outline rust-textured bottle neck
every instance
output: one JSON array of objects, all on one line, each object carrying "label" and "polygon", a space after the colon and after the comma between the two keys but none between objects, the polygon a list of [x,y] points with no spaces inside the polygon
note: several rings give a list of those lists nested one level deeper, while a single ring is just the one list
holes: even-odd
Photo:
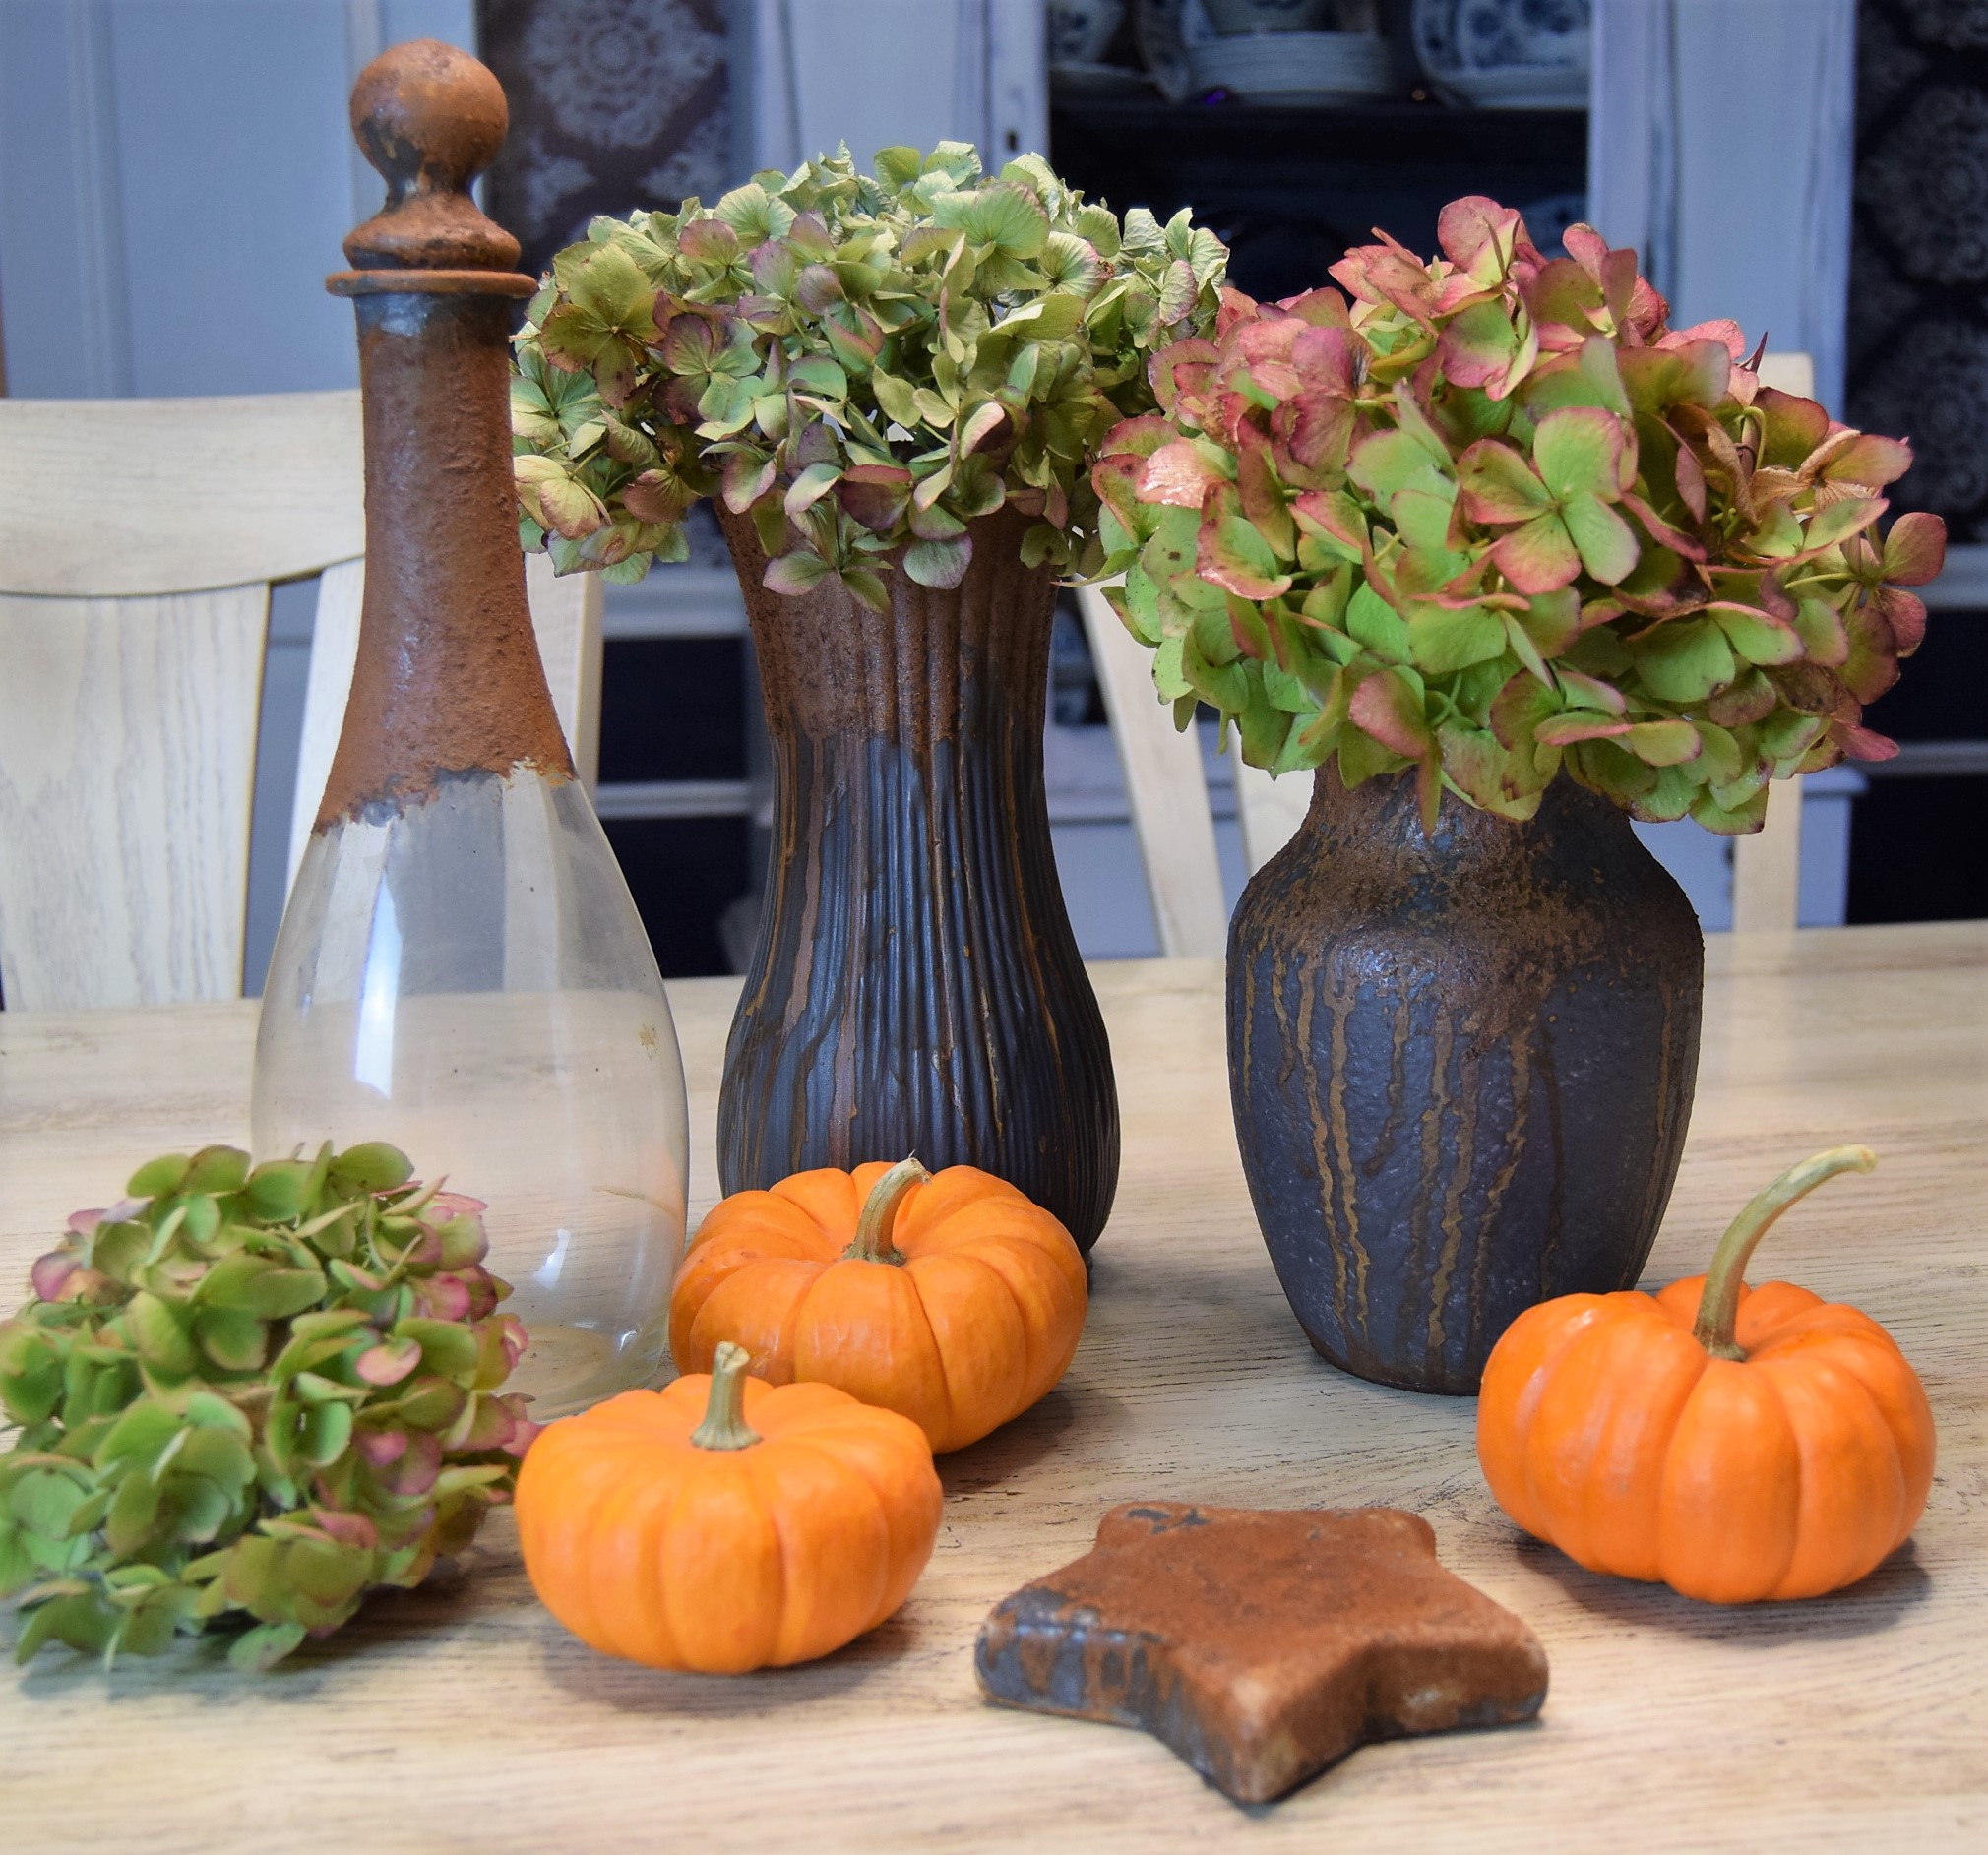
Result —
[{"label": "rust-textured bottle neck", "polygon": [[354,137],[388,184],[387,204],[344,246],[355,268],[327,279],[331,291],[355,301],[364,418],[367,552],[360,635],[345,717],[315,826],[423,803],[447,776],[485,773],[507,777],[521,764],[558,780],[574,772],[547,687],[528,605],[510,458],[508,340],[512,305],[535,286],[516,271],[518,242],[476,208],[468,184],[501,149],[509,116],[502,89],[488,69],[455,46],[424,38],[390,48],[361,72],[350,98]]},{"label": "rust-textured bottle neck", "polygon": [[318,829],[384,804],[399,808],[425,800],[447,774],[480,772],[507,774],[521,762],[553,778],[571,778],[573,767],[551,701],[529,617],[512,479],[508,423],[510,298],[485,291],[380,291],[356,295],[365,442],[367,553],[361,632],[345,721],[318,816]]}]

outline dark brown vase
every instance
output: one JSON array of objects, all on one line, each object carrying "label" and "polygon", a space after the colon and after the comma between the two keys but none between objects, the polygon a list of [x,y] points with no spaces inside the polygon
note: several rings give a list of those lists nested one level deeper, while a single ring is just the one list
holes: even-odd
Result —
[{"label": "dark brown vase", "polygon": [[891,611],[875,614],[831,581],[802,596],[776,595],[763,587],[764,558],[749,521],[725,519],[756,643],[773,753],[776,799],[766,905],[727,1052],[717,1119],[722,1189],[762,1188],[798,1169],[916,1155],[931,1167],[969,1162],[1008,1180],[1060,1218],[1087,1253],[1103,1226],[1114,1195],[1120,1147],[1116,1096],[1105,1030],[1070,927],[1052,857],[1041,759],[1054,586],[1048,569],[1025,569],[1018,550],[1028,521],[1006,510],[973,525],[974,558],[958,589],[931,590],[893,571]]},{"label": "dark brown vase", "polygon": [[1674,1179],[1693,1097],[1701,1018],[1703,939],[1691,904],[1613,805],[1561,777],[1530,824],[1516,825],[1445,797],[1434,837],[1423,835],[1410,776],[1374,779],[1348,793],[1331,769],[1321,771],[1302,830],[1250,883],[1232,923],[1228,961],[1228,1032],[1232,1105],[1253,1205],[1286,1296],[1316,1350],[1365,1379],[1421,1391],[1474,1394],[1490,1347],[1522,1309],[1550,1296],[1632,1286],[1646,1262]]}]

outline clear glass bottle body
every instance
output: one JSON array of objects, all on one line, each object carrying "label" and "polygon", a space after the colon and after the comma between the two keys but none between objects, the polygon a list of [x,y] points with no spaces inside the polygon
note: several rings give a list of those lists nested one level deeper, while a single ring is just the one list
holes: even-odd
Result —
[{"label": "clear glass bottle body", "polygon": [[258,1158],[380,1139],[404,1147],[425,1179],[446,1173],[451,1189],[486,1201],[491,1268],[515,1287],[507,1309],[524,1321],[532,1341],[513,1380],[542,1421],[653,1380],[664,1347],[668,1291],[685,1233],[688,1128],[681,1057],[656,963],[619,868],[582,786],[520,766],[509,774],[448,774],[431,797],[395,809],[379,805],[313,835],[281,923],[263,999],[253,1092],[253,1141]]}]

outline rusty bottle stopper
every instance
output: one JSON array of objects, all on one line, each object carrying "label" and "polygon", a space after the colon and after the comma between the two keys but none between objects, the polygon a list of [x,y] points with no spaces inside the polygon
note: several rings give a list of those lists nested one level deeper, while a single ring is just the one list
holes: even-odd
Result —
[{"label": "rusty bottle stopper", "polygon": [[[501,87],[479,62],[425,39],[391,49],[361,74],[350,106],[356,138],[389,184],[385,209],[345,241],[354,268],[329,280],[356,308],[364,414],[368,552],[357,655],[339,747],[277,939],[262,1001],[252,1097],[253,1145],[266,1158],[390,1143],[432,1183],[447,1177],[457,1217],[477,1217],[491,1269],[516,1288],[504,1310],[505,1400],[521,1392],[543,1421],[653,1380],[661,1365],[669,1281],[684,1239],[688,1131],[680,1055],[657,964],[620,868],[573,765],[552,705],[528,603],[508,434],[510,319],[534,283],[515,269],[520,249],[464,192],[501,147],[507,114]],[[477,1430],[501,1450],[521,1441],[520,1405],[481,1405]]]},{"label": "rusty bottle stopper", "polygon": [[517,271],[519,242],[480,212],[466,189],[501,149],[509,118],[503,89],[485,66],[460,49],[426,38],[392,47],[363,70],[349,99],[354,138],[389,186],[384,210],[343,241],[352,269],[329,278],[327,288],[354,300],[364,416],[367,552],[359,647],[344,722],[315,826],[426,799],[449,774],[479,772],[507,774],[521,762],[551,778],[572,778],[573,765],[550,699],[529,617],[513,484],[509,423],[509,336],[514,303],[536,290],[534,279]]}]

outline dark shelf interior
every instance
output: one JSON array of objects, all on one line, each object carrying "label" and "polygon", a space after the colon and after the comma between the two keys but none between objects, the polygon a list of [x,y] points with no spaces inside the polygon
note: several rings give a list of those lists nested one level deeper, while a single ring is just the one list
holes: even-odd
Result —
[{"label": "dark shelf interior", "polygon": [[1876,777],[1868,790],[1853,801],[1846,921],[1853,925],[1943,919],[1977,919],[1988,915],[1988,859],[1981,854],[1983,810],[1988,804],[1988,775]]},{"label": "dark shelf interior", "polygon": [[605,646],[602,686],[600,776],[606,782],[746,778],[745,729],[749,705],[758,699],[749,687],[745,637],[613,640]]},{"label": "dark shelf interior", "polygon": [[1087,96],[1065,94],[1051,96],[1051,133],[1062,171],[1061,138],[1070,127],[1087,125],[1137,155],[1226,147],[1261,157],[1269,142],[1278,155],[1344,152],[1355,143],[1367,158],[1448,165],[1501,154],[1584,166],[1588,115],[1584,109],[1462,108],[1436,102],[1383,101],[1337,106],[1265,106],[1223,97],[1170,103],[1157,96]]},{"label": "dark shelf interior", "polygon": [[1415,250],[1432,254],[1440,207],[1463,193],[1484,193],[1522,210],[1543,247],[1584,211],[1588,115],[1581,110],[1476,110],[1404,102],[1335,108],[1259,107],[1230,100],[1170,104],[1158,99],[1064,96],[1051,102],[1051,158],[1065,179],[1117,210],[1144,204],[1163,217],[1187,205],[1232,247],[1231,276],[1238,287],[1260,297],[1281,297],[1326,281],[1328,267],[1379,225]]},{"label": "dark shelf interior", "polygon": [[[1847,918],[1852,924],[1988,916],[1988,857],[1983,857],[1982,808],[1988,800],[1988,775],[1902,775],[1878,769],[1868,791],[1854,801]],[[1949,608],[1933,610],[1920,651],[1902,665],[1900,681],[1866,711],[1867,725],[1905,744],[1980,739],[1978,691],[1988,676],[1988,613]]]},{"label": "dark shelf interior", "polygon": [[663,975],[669,979],[736,971],[721,938],[720,920],[726,908],[752,889],[755,857],[750,821],[744,817],[668,817],[649,819],[609,818],[603,828],[625,875]]}]

